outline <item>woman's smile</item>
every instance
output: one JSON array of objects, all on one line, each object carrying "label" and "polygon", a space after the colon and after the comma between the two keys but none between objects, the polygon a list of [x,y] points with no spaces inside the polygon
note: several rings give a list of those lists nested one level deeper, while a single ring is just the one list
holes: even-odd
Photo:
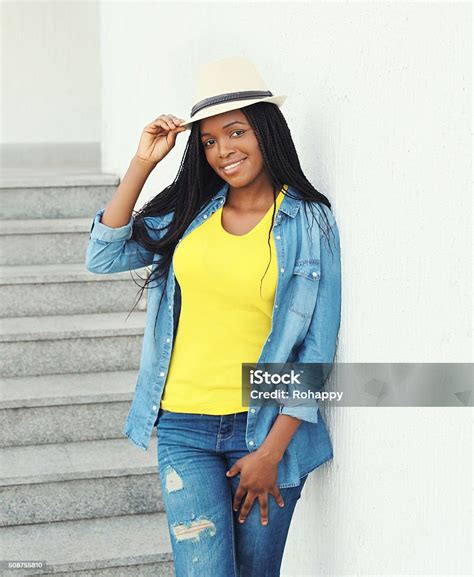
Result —
[{"label": "woman's smile", "polygon": [[243,163],[246,159],[246,158],[243,159],[226,167],[222,168],[222,170],[226,175],[233,174],[234,174],[240,170]]}]

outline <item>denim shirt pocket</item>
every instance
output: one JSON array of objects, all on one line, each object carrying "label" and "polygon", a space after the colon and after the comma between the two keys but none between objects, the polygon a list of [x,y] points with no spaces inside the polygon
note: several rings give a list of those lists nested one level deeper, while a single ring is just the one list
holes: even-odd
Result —
[{"label": "denim shirt pocket", "polygon": [[296,261],[293,271],[291,281],[289,310],[306,319],[311,318],[315,307],[319,284],[320,276],[320,261],[317,259],[301,259]]}]

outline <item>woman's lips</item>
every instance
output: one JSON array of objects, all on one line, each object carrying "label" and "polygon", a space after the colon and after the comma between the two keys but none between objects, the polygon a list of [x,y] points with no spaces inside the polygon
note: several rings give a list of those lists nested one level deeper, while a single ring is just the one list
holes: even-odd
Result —
[{"label": "woman's lips", "polygon": [[243,163],[246,159],[247,158],[244,158],[237,164],[236,165],[231,167],[232,168],[222,168],[221,170],[227,175],[233,174],[239,171]]}]

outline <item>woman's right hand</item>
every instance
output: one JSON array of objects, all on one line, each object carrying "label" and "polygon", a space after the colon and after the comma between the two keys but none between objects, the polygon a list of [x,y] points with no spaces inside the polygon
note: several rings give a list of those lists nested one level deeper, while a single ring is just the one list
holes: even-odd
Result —
[{"label": "woman's right hand", "polygon": [[137,151],[135,155],[139,159],[152,165],[159,163],[171,150],[175,145],[176,138],[178,133],[186,130],[185,126],[178,126],[185,121],[172,115],[163,114],[147,125],[146,125],[142,133]]}]

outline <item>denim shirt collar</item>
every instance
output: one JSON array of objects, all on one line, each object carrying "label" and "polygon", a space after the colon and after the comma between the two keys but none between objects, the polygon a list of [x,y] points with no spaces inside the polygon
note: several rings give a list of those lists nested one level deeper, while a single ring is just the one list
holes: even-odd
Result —
[{"label": "denim shirt collar", "polygon": [[[299,208],[303,201],[300,199],[290,197],[285,195],[285,197],[282,202],[279,209],[281,211],[293,218],[297,215]],[[211,199],[211,209],[214,205],[214,202],[218,202],[222,199],[226,200],[228,195],[229,187],[229,183],[225,183],[219,190]],[[294,196],[298,196],[298,192],[290,185],[288,185],[288,191],[292,193]],[[206,208],[210,207],[209,203]]]}]

